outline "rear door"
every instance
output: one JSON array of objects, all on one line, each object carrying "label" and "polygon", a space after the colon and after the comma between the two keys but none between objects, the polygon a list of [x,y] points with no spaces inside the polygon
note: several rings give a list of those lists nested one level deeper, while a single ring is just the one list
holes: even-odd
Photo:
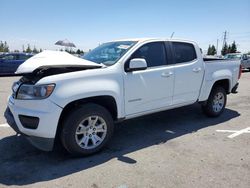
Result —
[{"label": "rear door", "polygon": [[171,42],[171,46],[173,54],[174,61],[175,79],[174,85],[173,104],[182,104],[195,102],[198,98],[201,86],[203,80],[204,70],[204,66],[203,61],[198,58],[197,55],[194,45],[190,43],[182,42]]},{"label": "rear door", "polygon": [[153,42],[145,44],[134,52],[130,59],[137,58],[143,58],[146,60],[148,68],[146,70],[142,70],[130,72],[125,72],[124,78],[125,102],[125,109],[126,115],[131,115],[139,113],[145,113],[157,109],[164,108],[172,104],[172,100],[174,85],[174,71],[172,67],[168,66],[166,48],[164,42]]}]

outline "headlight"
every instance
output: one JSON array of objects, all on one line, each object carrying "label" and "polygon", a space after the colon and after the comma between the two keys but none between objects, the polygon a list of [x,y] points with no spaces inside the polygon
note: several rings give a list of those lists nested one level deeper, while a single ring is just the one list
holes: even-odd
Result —
[{"label": "headlight", "polygon": [[16,93],[20,85],[20,82],[14,82],[12,86],[12,90],[15,94]]},{"label": "headlight", "polygon": [[41,85],[29,85],[23,84],[19,89],[17,95],[17,99],[43,99],[49,97],[53,91],[55,87],[55,84]]}]

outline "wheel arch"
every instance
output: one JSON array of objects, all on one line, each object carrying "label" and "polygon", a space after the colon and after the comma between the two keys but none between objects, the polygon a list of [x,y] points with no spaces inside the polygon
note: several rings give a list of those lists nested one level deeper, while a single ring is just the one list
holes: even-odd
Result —
[{"label": "wheel arch", "polygon": [[201,102],[205,102],[208,98],[210,94],[214,87],[219,86],[223,87],[225,90],[227,95],[228,94],[231,92],[231,80],[229,78],[225,77],[226,78],[220,78],[214,81],[210,80],[212,81],[206,81],[206,82],[202,87],[200,95],[198,101]]},{"label": "wheel arch", "polygon": [[66,118],[68,113],[72,112],[73,110],[78,108],[80,106],[89,103],[94,103],[104,107],[105,108],[109,111],[114,121],[116,121],[118,118],[118,110],[116,101],[114,97],[107,95],[103,95],[101,96],[97,96],[80,99],[73,101],[69,103],[64,107],[62,113],[61,111],[60,117],[58,123],[56,134],[56,139],[57,141],[61,139],[58,139],[60,132],[61,131],[64,119]]},{"label": "wheel arch", "polygon": [[88,103],[94,103],[104,107],[110,112],[114,120],[116,120],[118,116],[118,112],[117,105],[115,98],[111,96],[105,95],[101,95],[103,96],[97,96],[91,97],[75,100],[69,103],[64,107],[59,119],[59,123],[62,118],[63,120],[63,116],[67,113],[71,111],[81,105]]},{"label": "wheel arch", "polygon": [[212,89],[218,86],[220,86],[225,89],[226,93],[229,94],[230,92],[230,88],[231,88],[230,84],[230,80],[228,79],[220,79],[222,80],[217,80],[213,85],[210,91],[211,94]]}]

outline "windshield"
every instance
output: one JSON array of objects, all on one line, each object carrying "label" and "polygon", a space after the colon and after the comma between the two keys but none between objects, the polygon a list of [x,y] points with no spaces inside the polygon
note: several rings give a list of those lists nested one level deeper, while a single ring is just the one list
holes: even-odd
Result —
[{"label": "windshield", "polygon": [[240,59],[241,58],[241,54],[227,54],[226,56],[225,54],[225,59]]},{"label": "windshield", "polygon": [[115,64],[131,47],[138,41],[116,41],[118,42],[113,42],[105,43],[99,46],[86,54],[87,55],[82,56],[82,58],[96,63],[101,64],[101,63],[107,66],[109,66]]}]

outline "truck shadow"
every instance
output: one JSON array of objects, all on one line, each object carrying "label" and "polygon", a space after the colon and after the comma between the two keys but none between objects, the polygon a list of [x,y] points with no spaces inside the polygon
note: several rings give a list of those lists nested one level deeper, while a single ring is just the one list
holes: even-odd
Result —
[{"label": "truck shadow", "polygon": [[220,123],[228,121],[241,115],[236,111],[228,109],[225,109],[224,113],[218,118],[208,118],[201,113],[199,105],[192,105],[189,106],[163,112],[131,120],[118,124],[117,124],[114,136],[110,144],[103,150],[97,154],[88,157],[80,158],[73,158],[66,154],[55,152],[46,152],[38,151],[28,143],[25,138],[16,136],[10,136],[0,140],[0,149],[1,153],[0,158],[0,184],[9,185],[27,185],[39,182],[52,180],[92,168],[96,167],[112,159],[116,159],[122,162],[133,165],[139,159],[133,159],[125,156],[127,154],[155,145],[162,144],[170,140],[187,134],[194,133],[199,130],[210,126],[214,126]]}]

